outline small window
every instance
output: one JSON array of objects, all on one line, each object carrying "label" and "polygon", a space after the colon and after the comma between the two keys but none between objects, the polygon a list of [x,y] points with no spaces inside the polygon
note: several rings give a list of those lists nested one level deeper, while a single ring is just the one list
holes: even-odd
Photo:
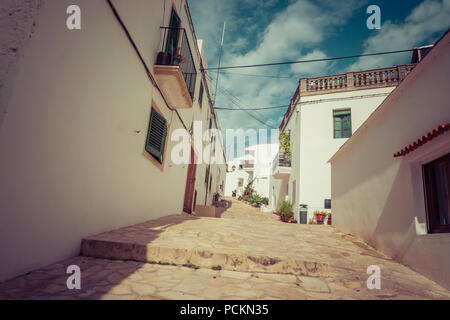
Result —
[{"label": "small window", "polygon": [[152,107],[149,125],[147,139],[145,148],[147,152],[151,154],[158,162],[162,163],[163,161],[165,144],[167,132],[167,122],[165,118],[161,115]]},{"label": "small window", "polygon": [[335,110],[333,111],[334,133],[334,137],[335,139],[344,138],[348,138],[352,135],[351,122],[351,111],[350,109],[347,109],[343,110]]},{"label": "small window", "polygon": [[203,91],[204,90],[203,86],[203,82],[201,80],[199,92],[199,97],[198,99],[200,108],[202,107]]},{"label": "small window", "polygon": [[243,187],[244,180],[242,179],[244,178],[239,178],[238,181],[238,187]]},{"label": "small window", "polygon": [[450,233],[450,153],[430,163],[423,166],[423,172],[425,188],[426,205],[428,225],[428,233]]},{"label": "small window", "polygon": [[325,199],[324,202],[324,208],[327,209],[331,209],[331,199]]}]

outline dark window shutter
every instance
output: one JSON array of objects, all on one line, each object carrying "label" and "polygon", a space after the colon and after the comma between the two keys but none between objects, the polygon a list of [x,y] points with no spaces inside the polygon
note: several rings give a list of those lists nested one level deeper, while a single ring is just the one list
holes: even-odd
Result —
[{"label": "dark window shutter", "polygon": [[161,163],[163,162],[163,158],[165,142],[167,133],[167,121],[153,108],[152,108],[149,125],[147,138],[145,150],[152,155]]},{"label": "dark window shutter", "polygon": [[334,130],[334,138],[349,138],[351,135],[351,112],[350,108],[345,110],[334,110],[333,112]]}]

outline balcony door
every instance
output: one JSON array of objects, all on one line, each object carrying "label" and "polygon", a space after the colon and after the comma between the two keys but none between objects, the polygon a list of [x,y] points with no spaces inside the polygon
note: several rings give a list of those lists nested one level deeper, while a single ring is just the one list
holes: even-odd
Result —
[{"label": "balcony door", "polygon": [[176,10],[172,10],[169,27],[167,35],[166,49],[166,53],[167,53],[171,56],[171,60],[173,61],[173,57],[175,52],[178,47],[180,36],[181,19],[180,18],[175,11]]}]

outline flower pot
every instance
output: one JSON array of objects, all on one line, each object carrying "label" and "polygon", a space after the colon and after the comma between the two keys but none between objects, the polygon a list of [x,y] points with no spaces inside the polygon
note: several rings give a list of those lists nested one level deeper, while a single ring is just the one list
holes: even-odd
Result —
[{"label": "flower pot", "polygon": [[157,56],[157,60],[156,64],[159,65],[170,65],[171,63],[171,58],[170,54],[169,54],[165,52],[159,52]]},{"label": "flower pot", "polygon": [[316,216],[317,222],[318,224],[322,224],[324,223],[325,215],[323,214],[317,214]]},{"label": "flower pot", "polygon": [[293,219],[293,217],[291,217],[281,216],[281,220],[284,222],[290,223]]}]

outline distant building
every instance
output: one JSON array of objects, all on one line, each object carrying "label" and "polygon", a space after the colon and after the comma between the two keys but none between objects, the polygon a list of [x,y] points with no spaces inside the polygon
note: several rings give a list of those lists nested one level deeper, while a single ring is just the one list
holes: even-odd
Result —
[{"label": "distant building", "polygon": [[333,224],[342,231],[356,235],[382,252],[450,289],[450,93],[449,89],[450,77],[450,35],[448,31],[413,71],[384,101],[370,116],[353,135],[330,159],[332,176]]},{"label": "distant building", "polygon": [[309,78],[302,78],[279,128],[281,132],[289,132],[291,153],[287,154],[281,150],[279,156],[273,162],[272,175],[270,186],[270,204],[274,210],[279,206],[281,201],[286,199],[293,203],[295,220],[305,223],[299,217],[300,205],[307,208],[307,222],[314,217],[313,212],[317,210],[330,211],[332,205],[331,188],[331,175],[330,164],[326,162],[352,135],[370,115],[413,69],[415,64],[394,67]]},{"label": "distant building", "polygon": [[272,164],[275,155],[278,151],[278,144],[258,144],[246,148],[247,155],[242,156],[234,159],[228,163],[228,169],[225,192],[225,196],[231,196],[233,191],[236,190],[236,196],[241,195],[248,183],[252,181],[252,187],[256,193],[264,197],[269,197],[270,191],[270,180]]}]

